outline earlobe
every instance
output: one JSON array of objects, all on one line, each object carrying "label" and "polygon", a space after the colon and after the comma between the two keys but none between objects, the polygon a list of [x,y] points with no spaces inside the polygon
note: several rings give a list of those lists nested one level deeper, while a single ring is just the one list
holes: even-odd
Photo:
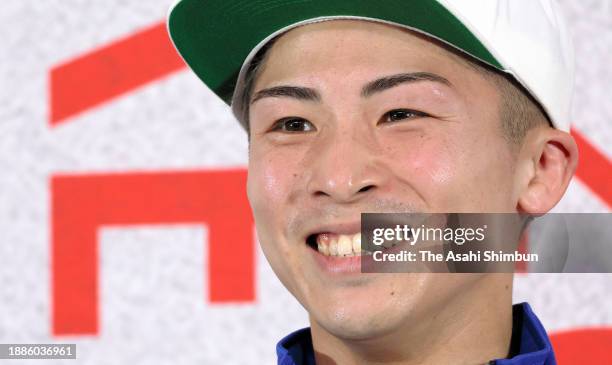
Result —
[{"label": "earlobe", "polygon": [[520,154],[520,158],[528,161],[528,174],[518,200],[517,208],[519,212],[536,215],[545,213],[551,210],[563,196],[576,169],[578,158],[578,152],[576,144],[572,136],[568,133],[554,129],[535,129],[526,139]]}]

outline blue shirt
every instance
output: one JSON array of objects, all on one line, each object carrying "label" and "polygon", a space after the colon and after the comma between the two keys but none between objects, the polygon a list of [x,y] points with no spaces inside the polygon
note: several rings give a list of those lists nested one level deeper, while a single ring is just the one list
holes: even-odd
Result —
[{"label": "blue shirt", "polygon": [[[541,323],[527,303],[513,305],[513,323],[510,358],[491,361],[490,365],[556,365],[552,346],[546,332]],[[314,353],[310,328],[304,328],[288,335],[278,343],[276,349],[278,360],[278,365],[315,365]]]}]

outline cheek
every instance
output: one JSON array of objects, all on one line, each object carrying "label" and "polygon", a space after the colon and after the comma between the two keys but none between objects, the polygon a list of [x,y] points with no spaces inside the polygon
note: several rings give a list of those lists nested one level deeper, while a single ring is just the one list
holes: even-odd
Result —
[{"label": "cheek", "polygon": [[256,219],[261,218],[259,221],[268,226],[282,226],[277,220],[281,219],[284,215],[283,208],[289,204],[298,174],[296,170],[296,166],[289,161],[282,155],[277,154],[273,156],[252,154],[249,163],[247,186],[249,200]]},{"label": "cheek", "polygon": [[466,152],[450,140],[422,135],[411,139],[410,143],[402,142],[394,142],[389,149],[388,160],[392,168],[395,178],[414,189],[418,194],[432,208],[446,208],[459,196],[459,192],[465,185],[465,175],[466,165],[463,157]]},{"label": "cheek", "polygon": [[395,180],[401,184],[404,189],[413,190],[430,210],[444,212],[503,210],[511,209],[513,204],[511,200],[512,176],[512,157],[504,146],[505,141],[492,140],[485,135],[479,135],[474,131],[463,133],[458,131],[454,133],[437,133],[429,135],[425,132],[390,139],[386,142],[387,150],[386,159]]},{"label": "cheek", "polygon": [[456,154],[450,152],[448,147],[437,143],[430,143],[412,152],[407,161],[406,166],[416,172],[417,181],[438,188],[450,185],[456,180],[457,169],[460,165]]},{"label": "cheek", "polygon": [[276,159],[257,155],[252,153],[249,162],[247,185],[247,191],[255,222],[259,243],[270,265],[277,276],[289,291],[296,293],[296,285],[294,280],[296,267],[298,267],[295,250],[291,250],[291,245],[285,230],[291,217],[291,207],[289,198],[293,190],[292,184],[296,178],[291,166],[281,159]]}]

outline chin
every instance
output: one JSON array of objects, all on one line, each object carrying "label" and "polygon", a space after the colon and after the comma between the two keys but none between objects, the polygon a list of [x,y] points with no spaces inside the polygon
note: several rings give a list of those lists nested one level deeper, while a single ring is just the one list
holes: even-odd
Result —
[{"label": "chin", "polygon": [[389,318],[373,313],[359,317],[355,316],[351,318],[340,320],[337,318],[325,318],[318,324],[329,333],[338,338],[354,341],[364,341],[381,338],[393,333],[400,327],[396,321],[389,321]]},{"label": "chin", "polygon": [[310,318],[326,331],[336,337],[348,340],[365,340],[382,337],[396,331],[408,320],[411,310],[394,301],[389,301],[371,300],[378,297],[371,294],[367,300],[358,300],[364,298],[355,298],[350,302],[342,302],[327,300],[317,302],[317,308],[309,308]]}]

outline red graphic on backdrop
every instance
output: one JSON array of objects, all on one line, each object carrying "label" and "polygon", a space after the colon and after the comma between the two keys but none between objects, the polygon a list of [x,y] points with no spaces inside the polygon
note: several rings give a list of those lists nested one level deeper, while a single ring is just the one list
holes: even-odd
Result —
[{"label": "red graphic on backdrop", "polygon": [[172,44],[169,42],[165,24],[157,24],[151,27],[105,46],[62,64],[54,66],[50,74],[50,122],[52,126],[66,121],[66,119],[151,82],[159,79],[185,67],[184,63],[177,54]]},{"label": "red graphic on backdrop", "polygon": [[604,154],[597,149],[580,133],[576,130],[572,128],[572,133],[578,145],[580,155],[580,159],[576,174],[587,186],[607,204],[612,207],[612,163]]},{"label": "red graphic on backdrop", "polygon": [[207,225],[209,230],[207,264],[210,302],[252,302],[255,297],[253,223],[246,195],[246,172],[242,170],[147,173],[68,176],[54,176],[51,182],[52,208],[52,242],[51,246],[52,280],[52,332],[57,335],[98,333],[98,276],[99,264],[97,234],[99,228],[105,225],[126,225],[187,223]]},{"label": "red graphic on backdrop", "polygon": [[598,328],[593,328],[589,329],[579,329],[552,334],[551,339],[557,360],[559,365],[590,364],[612,364],[612,351],[609,350],[612,343],[612,329]]}]

